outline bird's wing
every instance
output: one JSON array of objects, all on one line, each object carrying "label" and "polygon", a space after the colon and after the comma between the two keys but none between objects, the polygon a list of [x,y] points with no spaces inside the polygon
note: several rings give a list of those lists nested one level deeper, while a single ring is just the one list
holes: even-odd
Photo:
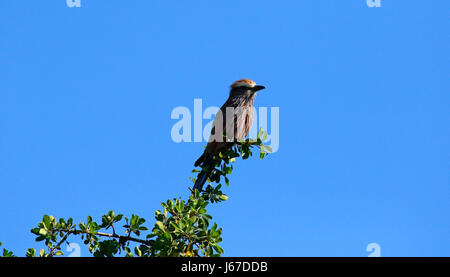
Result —
[{"label": "bird's wing", "polygon": [[[229,146],[233,142],[245,139],[249,133],[253,121],[254,115],[253,106],[236,106],[237,103],[229,102],[233,100],[228,99],[226,103],[221,108],[217,113],[214,119],[211,132],[205,152],[208,153],[216,153]],[[226,137],[223,137],[225,133]]]},{"label": "bird's wing", "polygon": [[235,128],[234,132],[234,136],[235,140],[243,140],[248,135],[253,122],[254,112],[252,107],[250,106],[246,106],[242,107],[239,107],[236,111],[234,126]]},{"label": "bird's wing", "polygon": [[227,146],[227,144],[223,135],[226,131],[226,115],[225,108],[226,110],[227,101],[216,114],[213,122],[211,132],[206,149],[205,150],[206,153],[216,153]]}]

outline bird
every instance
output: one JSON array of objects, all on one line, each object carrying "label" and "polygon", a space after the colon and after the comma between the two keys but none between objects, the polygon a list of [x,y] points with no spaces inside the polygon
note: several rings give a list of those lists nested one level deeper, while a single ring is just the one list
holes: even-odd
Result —
[{"label": "bird", "polygon": [[254,117],[254,111],[253,104],[258,91],[265,89],[266,86],[258,85],[253,81],[249,79],[241,79],[234,82],[230,87],[229,97],[217,113],[214,119],[208,143],[202,155],[198,158],[194,164],[195,167],[201,166],[202,170],[199,174],[193,188],[201,192],[204,184],[216,165],[217,157],[219,153],[231,148],[238,141],[245,139],[249,133]]}]

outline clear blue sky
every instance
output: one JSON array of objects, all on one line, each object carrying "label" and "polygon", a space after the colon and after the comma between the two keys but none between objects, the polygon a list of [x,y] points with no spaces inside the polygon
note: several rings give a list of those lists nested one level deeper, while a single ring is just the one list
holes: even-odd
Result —
[{"label": "clear blue sky", "polygon": [[166,198],[187,197],[194,161],[202,152],[204,143],[174,143],[169,135],[175,121],[169,117],[175,106],[193,107],[194,98],[203,98],[203,106],[219,106],[225,101],[230,83],[245,76],[268,87],[256,100],[256,106],[280,107],[280,150],[266,159],[238,160],[228,188],[229,201],[210,208],[209,212],[223,229],[223,247],[227,256],[367,256],[366,244],[379,243],[382,256],[449,256],[450,252],[450,48],[450,0],[382,0],[382,8],[368,8],[365,0],[265,1],[110,1],[82,0],[82,8],[67,8],[64,0],[40,1],[1,0],[0,5],[0,167],[1,222],[0,239],[7,248],[22,256],[28,247],[39,247],[30,231],[44,214],[74,218],[77,223],[91,214],[96,220],[110,209],[126,215],[136,213],[153,223],[154,212]]}]

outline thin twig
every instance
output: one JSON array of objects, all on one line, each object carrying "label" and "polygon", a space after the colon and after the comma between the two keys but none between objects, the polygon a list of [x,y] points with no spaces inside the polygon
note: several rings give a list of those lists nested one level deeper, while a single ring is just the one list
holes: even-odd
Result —
[{"label": "thin twig", "polygon": [[49,254],[48,253],[48,257],[53,257],[53,254],[54,256],[56,250],[59,249],[60,249],[61,244],[65,242],[70,234],[71,234],[71,231],[68,231],[57,245],[52,249],[51,250]]},{"label": "thin twig", "polygon": [[[136,242],[147,245],[151,246],[154,243],[151,241],[135,238],[130,236],[131,231],[128,236],[123,236],[115,234],[105,233],[99,232],[95,232],[94,235],[96,235],[106,237],[122,239]],[[89,233],[87,232],[77,231],[83,233]]]}]

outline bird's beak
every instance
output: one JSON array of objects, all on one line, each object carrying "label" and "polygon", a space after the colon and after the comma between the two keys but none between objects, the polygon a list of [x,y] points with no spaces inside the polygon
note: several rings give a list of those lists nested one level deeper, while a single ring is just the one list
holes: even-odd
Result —
[{"label": "bird's beak", "polygon": [[265,86],[260,85],[256,85],[252,90],[255,92],[257,92],[257,91],[265,89]]}]

